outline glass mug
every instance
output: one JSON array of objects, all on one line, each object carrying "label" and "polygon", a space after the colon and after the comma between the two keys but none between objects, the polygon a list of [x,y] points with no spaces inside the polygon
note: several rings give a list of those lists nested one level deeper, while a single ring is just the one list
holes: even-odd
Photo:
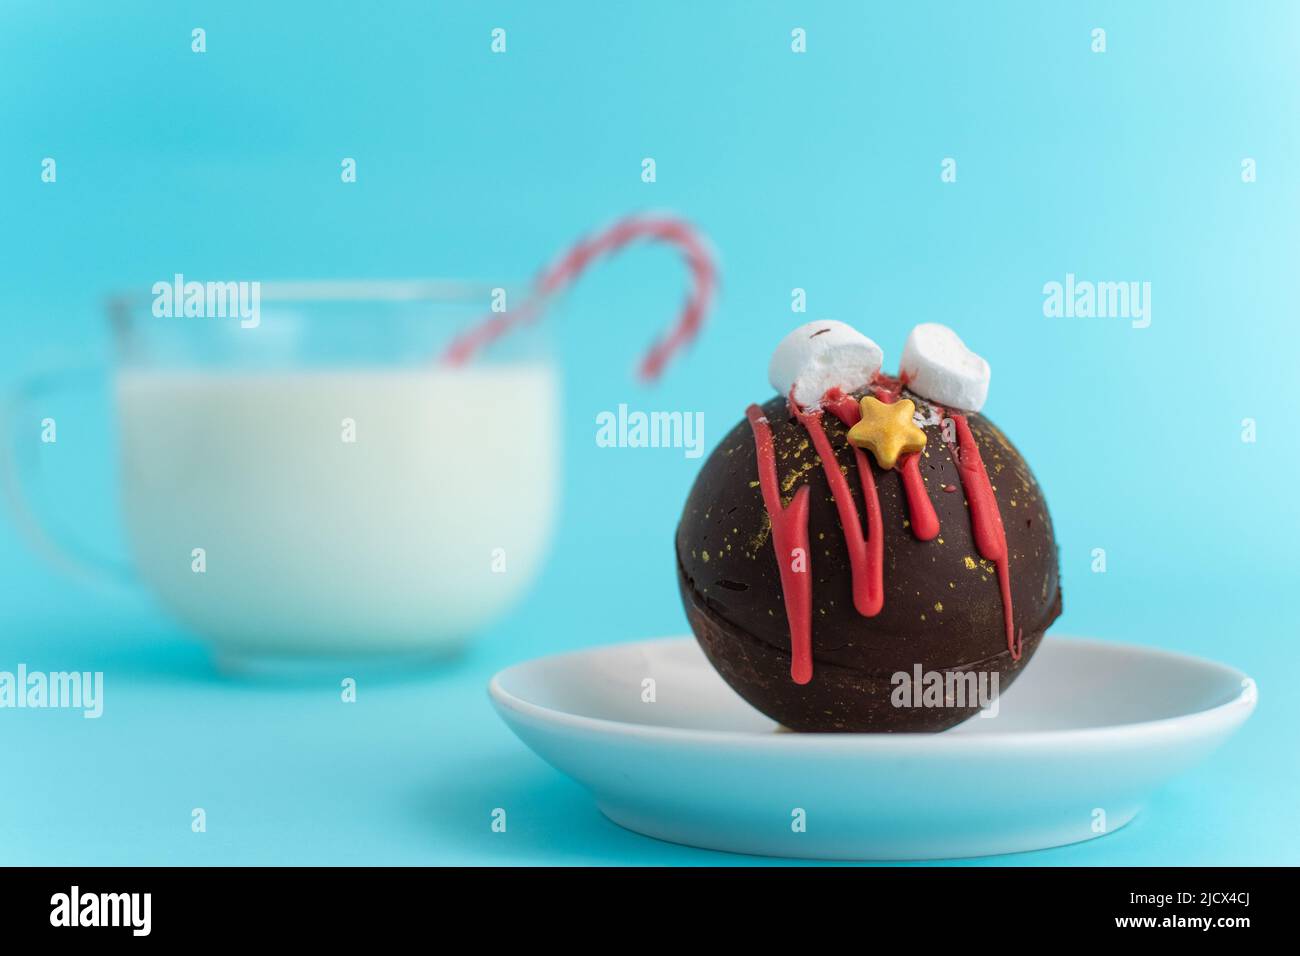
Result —
[{"label": "glass mug", "polygon": [[[258,318],[160,316],[155,296],[117,296],[109,305],[116,354],[112,375],[118,429],[121,509],[134,576],[182,623],[214,644],[222,659],[444,653],[457,648],[514,604],[535,577],[547,548],[556,508],[560,448],[558,375],[536,323],[501,340],[463,367],[451,368],[437,360],[448,343],[486,313],[498,287],[446,281],[261,283]],[[89,564],[74,545],[55,542],[27,507],[22,490],[34,477],[18,475],[11,441],[8,485],[20,524],[43,550],[82,570]],[[17,399],[17,409],[31,406],[38,384]]]}]

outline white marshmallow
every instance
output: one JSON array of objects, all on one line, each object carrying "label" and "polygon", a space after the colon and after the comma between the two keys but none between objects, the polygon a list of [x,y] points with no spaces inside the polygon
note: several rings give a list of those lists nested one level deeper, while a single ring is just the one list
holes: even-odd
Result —
[{"label": "white marshmallow", "polygon": [[804,407],[816,405],[830,388],[837,387],[846,392],[856,391],[866,386],[880,369],[883,359],[883,352],[876,343],[845,323],[831,320],[806,323],[787,335],[779,344],[773,354],[768,370],[769,382],[781,395],[788,395],[793,386],[796,403]]},{"label": "white marshmallow", "polygon": [[987,399],[991,368],[984,359],[967,348],[952,329],[938,323],[924,323],[915,326],[907,338],[900,363],[900,374],[906,379],[908,389],[941,405],[978,413]]}]

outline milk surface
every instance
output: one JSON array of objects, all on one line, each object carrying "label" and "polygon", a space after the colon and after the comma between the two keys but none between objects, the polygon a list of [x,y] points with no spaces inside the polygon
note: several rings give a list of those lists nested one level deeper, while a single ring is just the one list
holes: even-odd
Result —
[{"label": "milk surface", "polygon": [[[231,652],[341,653],[420,650],[458,642],[502,612],[533,579],[550,534],[557,494],[558,386],[553,368],[541,363],[482,367],[260,372],[123,370],[117,378],[125,519],[136,566],[147,584],[184,621]],[[194,571],[195,548],[203,548],[206,570]]]}]

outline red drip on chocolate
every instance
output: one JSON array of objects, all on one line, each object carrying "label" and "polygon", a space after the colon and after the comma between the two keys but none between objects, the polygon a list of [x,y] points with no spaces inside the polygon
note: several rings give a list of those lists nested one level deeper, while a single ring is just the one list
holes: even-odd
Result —
[{"label": "red drip on chocolate", "polygon": [[857,400],[850,395],[845,394],[838,387],[833,387],[825,393],[822,402],[824,407],[831,411],[843,424],[850,428],[860,420],[861,414],[860,406]]},{"label": "red drip on chocolate", "polygon": [[1001,590],[1008,647],[1014,660],[1019,660],[1021,652],[1021,642],[1015,635],[1009,576],[1009,556],[1004,527],[992,486],[975,440],[964,415],[953,413],[952,417],[957,430],[959,446],[958,467],[971,512],[973,535],[978,550],[984,559],[995,562]]},{"label": "red drip on chocolate", "polygon": [[[786,506],[781,500],[771,426],[758,405],[750,405],[745,412],[754,434],[760,486],[770,521],[791,635],[791,677],[797,684],[808,684],[813,674],[811,635],[812,586],[808,520],[810,487],[804,484]],[[858,468],[867,516],[867,535],[850,488],[822,424],[822,409],[804,410],[795,402],[792,389],[787,401],[791,414],[807,431],[822,464],[839,515],[850,560],[854,606],[864,617],[876,616],[883,607],[883,519],[872,465],[863,449],[851,445]],[[1008,646],[1014,660],[1021,658],[1021,643],[1015,636],[1010,590],[1009,559],[1005,531],[992,486],[965,416],[953,414],[959,441],[956,460],[971,511],[974,540],[981,557],[996,563],[1003,604]],[[913,532],[918,539],[928,541],[939,535],[939,522],[919,469],[919,452],[903,456],[898,465],[906,494]],[[850,429],[861,419],[859,402],[834,387],[823,397],[823,406]],[[888,404],[898,399],[904,384],[902,380],[877,374],[870,387],[879,400]],[[944,491],[955,491],[955,486],[944,486]]]},{"label": "red drip on chocolate", "polygon": [[920,471],[920,453],[910,453],[900,459],[898,466],[906,496],[909,512],[911,529],[917,539],[923,541],[933,540],[940,532],[939,520]]},{"label": "red drip on chocolate", "polygon": [[906,383],[902,377],[894,377],[881,372],[877,372],[870,383],[870,389],[877,399],[886,404],[891,403],[899,397]]},{"label": "red drip on chocolate", "polygon": [[[839,468],[838,461],[822,425],[820,409],[808,412],[800,410],[791,393],[788,399],[791,412],[805,427],[819,456],[838,511],[850,560],[854,606],[862,616],[870,617],[879,613],[883,606],[883,520],[872,469],[862,449],[853,447],[858,468],[868,520],[868,537],[864,538],[860,516],[847,480]],[[851,398],[841,395],[836,399],[834,388],[826,396],[827,407],[850,427],[857,422],[861,411]]]},{"label": "red drip on chocolate", "polygon": [[[920,452],[903,455],[896,466],[902,478],[909,511],[909,521],[913,534],[918,540],[930,541],[939,535],[940,523],[921,474],[919,464]],[[877,374],[873,384],[873,390],[878,400],[887,405],[897,400],[905,383],[903,378],[895,379]]]},{"label": "red drip on chocolate", "polygon": [[[799,487],[788,507],[783,506],[777,477],[774,446],[770,426],[759,406],[751,404],[746,411],[755,439],[760,486],[771,523],[773,543],[776,553],[791,636],[791,678],[797,684],[807,684],[812,678],[811,626],[811,554],[808,530],[809,485]],[[796,552],[802,555],[801,563]],[[802,568],[796,571],[797,562]]]}]

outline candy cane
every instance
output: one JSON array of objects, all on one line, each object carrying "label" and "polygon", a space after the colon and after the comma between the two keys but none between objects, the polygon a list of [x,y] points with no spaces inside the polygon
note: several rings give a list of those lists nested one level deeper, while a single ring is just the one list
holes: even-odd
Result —
[{"label": "candy cane", "polygon": [[712,302],[716,285],[716,268],[707,244],[690,225],[676,218],[644,216],[624,219],[592,237],[581,240],[539,275],[530,295],[518,309],[489,315],[457,337],[443,355],[443,362],[454,366],[463,365],[477,352],[518,326],[534,320],[550,299],[576,281],[595,260],[617,252],[637,240],[661,242],[677,247],[683,255],[693,278],[693,286],[675,326],[649,350],[641,362],[638,373],[643,380],[651,381],[657,378],[673,355],[695,337]]}]

